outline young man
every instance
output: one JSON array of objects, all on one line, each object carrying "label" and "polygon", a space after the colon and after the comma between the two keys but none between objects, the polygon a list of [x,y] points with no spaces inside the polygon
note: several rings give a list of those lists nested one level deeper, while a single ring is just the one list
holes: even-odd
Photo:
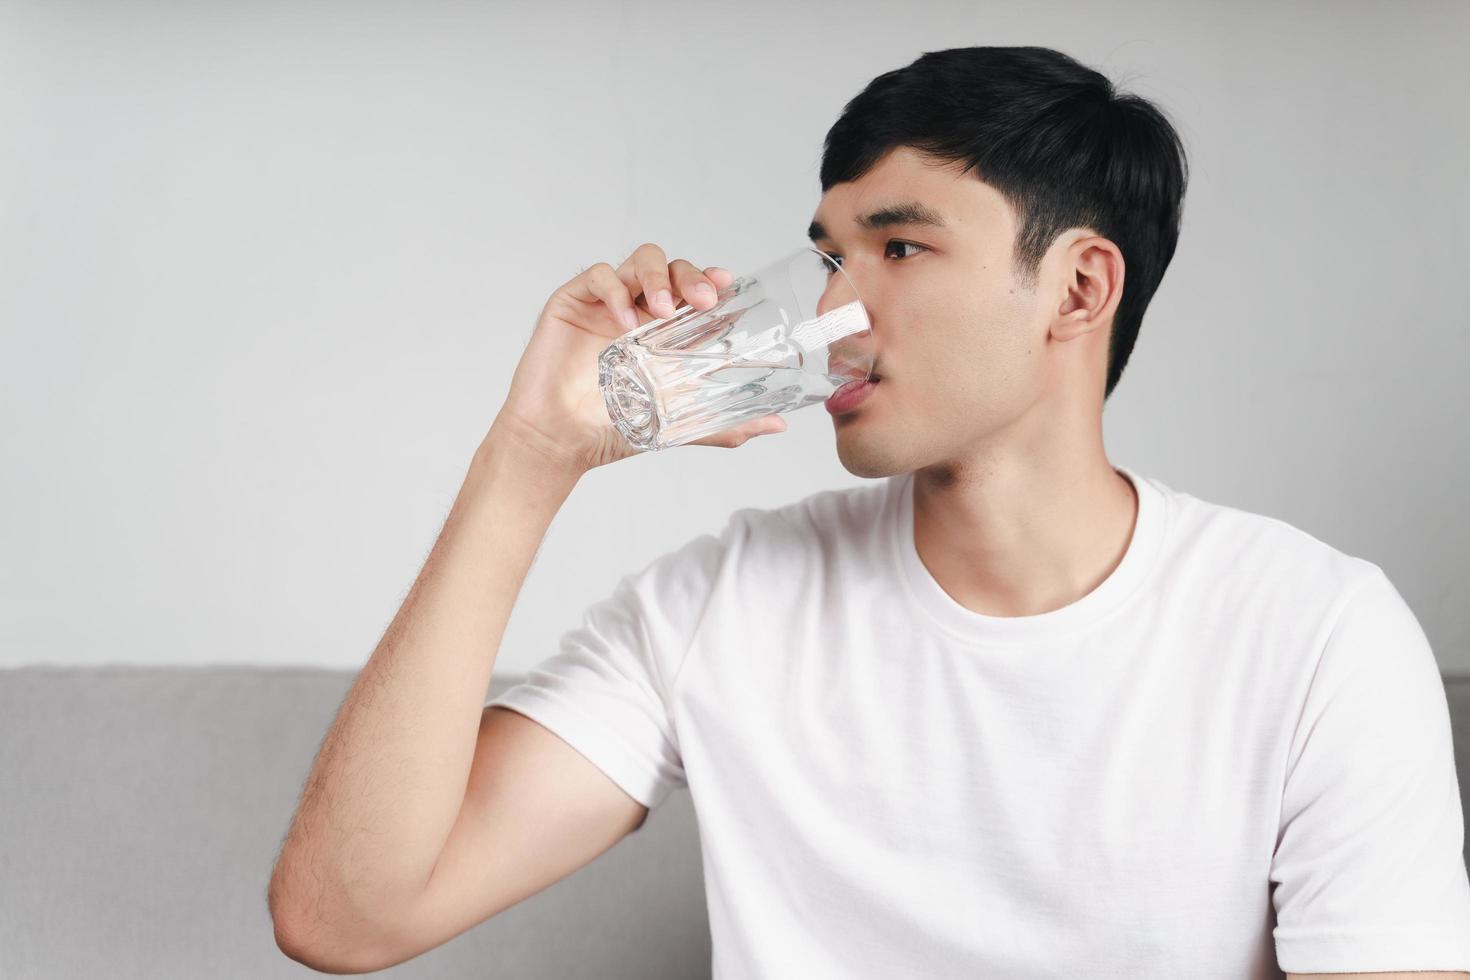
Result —
[{"label": "young man", "polygon": [[[544,529],[582,472],[625,456],[595,394],[595,353],[626,328],[618,315],[664,316],[674,295],[707,309],[696,287],[729,279],[644,245],[620,267],[594,265],[553,294],[431,559],[331,733],[272,885],[281,946],[312,965],[383,966],[415,955],[556,881],[612,846],[678,787],[690,789],[700,824],[716,978],[1031,977],[1229,978],[1470,970],[1470,893],[1446,699],[1435,660],[1416,618],[1381,570],[1278,520],[1203,501],[1107,459],[1100,422],[1176,244],[1186,179],[1185,151],[1162,113],[1066,56],[1040,47],[939,50],[873,80],[828,133],[812,239],[844,266],[873,318],[879,383],[859,406],[832,417],[838,454],[849,472],[882,480],[769,510],[749,509],[625,578],[524,682],[479,706],[505,620]],[[705,443],[733,446],[766,429],[755,423]]]}]

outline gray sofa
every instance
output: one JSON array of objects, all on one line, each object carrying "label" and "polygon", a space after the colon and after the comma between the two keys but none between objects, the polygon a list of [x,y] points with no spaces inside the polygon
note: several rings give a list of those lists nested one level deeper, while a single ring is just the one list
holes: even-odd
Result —
[{"label": "gray sofa", "polygon": [[[354,672],[305,669],[111,667],[83,669],[29,667],[0,671],[0,975],[7,980],[266,978],[321,975],[286,958],[275,946],[265,896],[270,869],[320,740],[354,679]],[[434,950],[379,975],[409,978],[574,978],[676,980],[709,976],[710,945],[695,813],[686,790],[649,815],[646,826],[576,873]],[[1459,771],[1470,754],[1470,678],[1446,678]],[[521,678],[496,676],[489,697]]]}]

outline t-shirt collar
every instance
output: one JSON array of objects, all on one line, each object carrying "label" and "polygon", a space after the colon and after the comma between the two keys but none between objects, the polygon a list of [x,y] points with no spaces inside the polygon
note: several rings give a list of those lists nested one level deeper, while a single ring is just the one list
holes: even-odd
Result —
[{"label": "t-shirt collar", "polygon": [[1114,469],[1130,481],[1137,492],[1139,506],[1133,533],[1122,561],[1102,583],[1086,595],[1063,608],[1036,615],[1012,617],[984,615],[966,608],[944,591],[920,559],[914,539],[913,471],[891,479],[885,522],[891,530],[890,543],[907,598],[923,617],[931,619],[941,630],[964,642],[1028,643],[1063,636],[1095,624],[1117,609],[1139,590],[1155,564],[1167,527],[1169,512],[1167,496],[1154,482],[1140,476],[1130,467],[1115,465]]}]

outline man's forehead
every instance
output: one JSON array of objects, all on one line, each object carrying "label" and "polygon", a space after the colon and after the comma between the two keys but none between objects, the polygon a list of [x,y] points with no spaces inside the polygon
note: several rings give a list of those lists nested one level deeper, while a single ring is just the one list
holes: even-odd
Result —
[{"label": "man's forehead", "polygon": [[839,234],[846,232],[842,225],[867,233],[907,226],[951,230],[966,222],[965,210],[972,207],[980,182],[963,161],[939,159],[907,145],[900,145],[883,154],[862,176],[853,181],[835,184],[825,192],[811,221],[816,230]]},{"label": "man's forehead", "polygon": [[877,233],[883,230],[912,227],[962,235],[972,230],[1002,230],[1016,226],[1018,221],[1014,207],[996,188],[957,166],[942,168],[929,165],[917,167],[905,162],[902,173],[887,172],[874,182],[867,178],[880,176],[876,170],[858,181],[834,185],[824,193],[807,231],[811,240],[839,238],[851,232],[861,235]]}]

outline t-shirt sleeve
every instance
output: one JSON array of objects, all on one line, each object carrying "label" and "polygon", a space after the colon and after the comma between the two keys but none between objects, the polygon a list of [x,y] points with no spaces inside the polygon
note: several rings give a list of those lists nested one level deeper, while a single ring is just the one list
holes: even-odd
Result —
[{"label": "t-shirt sleeve", "polygon": [[523,678],[486,704],[508,707],[542,724],[595,764],[630,796],[651,810],[660,805],[673,790],[687,785],[670,699],[672,687],[719,577],[727,537],[705,534],[658,558],[640,570],[623,576],[610,595],[587,608],[579,625],[562,635],[557,653],[542,661]]},{"label": "t-shirt sleeve", "polygon": [[1278,842],[1270,870],[1277,921],[1274,938],[1279,967],[1286,973],[1309,973],[1470,970],[1470,886],[1463,854],[1464,828],[1445,687],[1428,640],[1408,605],[1376,564],[1347,598],[1321,652],[1289,751]]}]

